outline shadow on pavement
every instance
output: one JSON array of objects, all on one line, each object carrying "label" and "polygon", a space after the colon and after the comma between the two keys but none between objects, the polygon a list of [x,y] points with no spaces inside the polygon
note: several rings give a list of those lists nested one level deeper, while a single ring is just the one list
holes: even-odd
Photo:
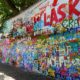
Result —
[{"label": "shadow on pavement", "polygon": [[0,72],[2,72],[7,75],[15,79],[16,80],[55,80],[53,79],[52,78],[47,76],[43,76],[43,75],[31,72],[26,71],[26,72],[20,69],[21,68],[16,68],[13,66],[8,66],[10,65],[0,63]]}]

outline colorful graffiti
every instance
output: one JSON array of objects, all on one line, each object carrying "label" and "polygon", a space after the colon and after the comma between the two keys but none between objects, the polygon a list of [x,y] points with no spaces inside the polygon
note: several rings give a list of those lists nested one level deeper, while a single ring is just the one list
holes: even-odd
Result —
[{"label": "colorful graffiti", "polygon": [[27,11],[26,11],[24,15],[19,16],[16,18],[12,20],[12,29],[7,37],[0,40],[0,61],[3,63],[7,63],[14,66],[23,68],[28,70],[31,71],[42,73],[44,75],[48,75],[56,78],[56,80],[60,79],[61,80],[76,80],[76,79],[80,80],[80,11],[79,7],[80,3],[80,0],[44,0],[44,4],[43,2],[33,9],[29,11],[29,15]]},{"label": "colorful graffiti", "polygon": [[[75,1],[77,0],[65,0],[67,1],[63,0],[64,1],[58,0],[45,0],[45,1],[41,3],[36,6],[33,6],[35,7],[31,10],[29,12],[29,9],[27,13],[27,11],[23,12],[25,13],[21,15],[17,17],[16,16],[13,20],[9,20],[9,23],[11,23],[13,28],[15,27],[17,29],[16,27],[18,27],[18,28],[22,26],[23,29],[25,34],[30,33],[28,34],[33,33],[34,35],[43,34],[41,33],[46,31],[48,34],[49,32],[52,33],[54,32],[54,27],[55,29],[59,27],[59,28],[63,30],[60,31],[64,31],[62,32],[66,31],[66,28],[70,28],[69,29],[71,28],[80,26],[80,13],[79,6],[80,2],[79,0]],[[21,31],[21,27],[20,29],[19,33]],[[20,24],[20,20],[22,20],[21,22]],[[45,29],[46,28],[48,29]]]},{"label": "colorful graffiti", "polygon": [[[62,22],[62,24],[59,23],[55,24],[54,24],[51,26],[42,27],[44,26],[44,22],[42,20],[38,22],[35,24],[33,24],[33,23],[29,21],[25,23],[19,22],[21,21],[15,22],[14,21],[14,26],[10,33],[13,37],[26,35],[29,34],[33,35],[33,36],[45,34],[46,35],[55,33],[53,34],[57,33],[55,34],[60,33],[64,33],[68,31],[72,31],[70,30],[73,29],[80,27],[80,26],[79,22],[80,24],[79,18],[77,19],[73,19],[67,20],[69,19],[64,19]],[[16,24],[15,25],[15,23],[16,23]]]},{"label": "colorful graffiti", "polygon": [[[69,75],[73,76],[75,74],[79,75],[76,77],[79,77],[80,75],[80,70],[79,72],[80,67],[79,62],[80,64],[80,48],[79,50],[80,46],[80,32],[78,31],[74,32],[67,32],[63,34],[58,34],[54,35],[54,34],[47,36],[40,36],[34,37],[31,39],[30,37],[22,39],[15,39],[13,38],[9,39],[7,38],[1,41],[0,42],[0,59],[2,63],[8,63],[12,65],[15,65],[17,67],[23,67],[28,70],[31,71],[36,71],[42,73],[46,75],[49,75],[55,77],[55,72],[56,74],[59,73],[55,70],[58,68],[60,68],[60,72],[59,70],[61,76],[65,76]],[[65,72],[64,73],[62,67],[66,68]],[[70,70],[70,72],[66,72],[69,70]],[[72,68],[73,66],[74,68]],[[74,71],[72,70],[74,69]]]}]

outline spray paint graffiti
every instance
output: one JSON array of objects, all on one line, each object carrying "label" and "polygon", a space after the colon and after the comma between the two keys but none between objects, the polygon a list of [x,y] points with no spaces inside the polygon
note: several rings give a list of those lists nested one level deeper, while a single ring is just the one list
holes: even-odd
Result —
[{"label": "spray paint graffiti", "polygon": [[[23,27],[27,29],[25,29],[24,29],[24,33],[25,31],[26,30],[27,33],[34,33],[34,35],[36,31],[40,32],[38,31],[42,30],[41,33],[44,32],[45,27],[54,28],[52,27],[56,28],[56,24],[58,24],[62,25],[61,29],[62,27],[67,28],[71,28],[79,26],[80,24],[79,18],[80,14],[79,6],[80,2],[79,0],[75,1],[76,0],[72,1],[74,0],[65,0],[67,1],[63,0],[64,1],[56,0],[57,1],[51,0],[52,1],[48,0],[43,2],[45,3],[44,4],[42,3],[36,6],[38,7],[33,6],[35,7],[34,8],[28,12],[26,11],[24,12],[24,16],[23,14],[12,20],[13,24],[12,22],[13,25],[11,26],[14,26],[14,20],[17,26],[19,22],[18,20],[21,18],[22,19],[21,23],[26,27]],[[78,19],[78,23],[77,21]],[[66,31],[65,29],[64,31]],[[47,33],[49,33],[48,31]],[[38,35],[37,33],[36,35]],[[24,25],[25,24],[27,25]]]},{"label": "spray paint graffiti", "polygon": [[[10,39],[6,41],[5,39],[0,41],[0,57],[0,61],[6,63],[6,62],[10,64],[14,65],[17,67],[23,67],[28,70],[31,71],[33,71],[41,73],[45,75],[49,75],[55,77],[56,79],[56,80],[60,78],[64,80],[66,80],[69,78],[71,78],[71,80],[74,78],[75,80],[77,79],[79,80],[80,78],[80,39],[80,14],[79,7],[77,7],[80,3],[80,1],[78,0],[61,0],[47,0],[43,3],[38,5],[39,6],[34,8],[36,9],[30,11],[32,14],[29,13],[29,17],[28,17],[24,19],[24,16],[26,15],[27,13],[25,12],[25,15],[22,17],[18,17],[14,19],[13,20],[13,31],[12,29],[13,36],[7,39]],[[27,34],[35,34],[33,35],[26,37],[28,38],[22,37]],[[4,46],[3,42],[8,43]],[[2,48],[1,46],[2,44],[3,46]],[[18,36],[18,38],[15,37]],[[24,31],[24,35],[23,33]],[[9,44],[8,42],[9,40]],[[5,53],[4,51],[5,49]],[[72,9],[74,10],[71,10]],[[37,36],[38,35],[40,36]],[[22,38],[19,38],[20,37]]]},{"label": "spray paint graffiti", "polygon": [[[74,66],[78,66],[76,65],[80,66],[78,63],[80,62],[79,54],[80,50],[79,51],[80,41],[80,35],[78,39],[77,35],[76,37],[77,33],[70,33],[66,32],[68,33],[62,34],[63,33],[59,34],[53,35],[48,36],[48,38],[42,38],[42,39],[38,37],[35,37],[37,38],[35,42],[32,42],[36,39],[34,38],[30,39],[31,38],[20,39],[22,40],[17,39],[14,41],[13,39],[12,43],[10,39],[8,40],[4,40],[4,41],[2,40],[0,44],[2,43],[3,47],[4,45],[3,49],[0,45],[1,53],[0,52],[1,56],[1,62],[6,63],[8,63],[16,66],[17,67],[24,67],[24,68],[29,70],[32,71],[37,71],[46,75],[55,76],[55,74],[53,75],[54,72],[56,72],[56,75],[58,71],[56,71],[57,67],[60,68],[60,75],[62,75],[63,76],[62,66],[63,67],[67,68],[66,69],[64,77],[65,76],[68,74],[72,75],[73,75],[73,73],[75,74],[75,72],[72,72],[73,71],[71,67]],[[79,77],[79,71],[74,68],[74,69],[78,74]],[[68,73],[67,72],[70,68],[72,70]],[[5,54],[4,55],[4,50],[6,50]],[[6,43],[5,47],[4,44],[4,43]],[[78,32],[79,35],[80,33],[80,32]],[[50,73],[53,72],[52,74]],[[77,63],[76,61],[77,59]],[[72,73],[70,73],[71,71]]]},{"label": "spray paint graffiti", "polygon": [[69,20],[65,19],[62,23],[63,27],[71,29],[69,28],[75,28],[79,26],[80,24],[79,23],[79,19],[74,19],[76,20],[73,19]]}]

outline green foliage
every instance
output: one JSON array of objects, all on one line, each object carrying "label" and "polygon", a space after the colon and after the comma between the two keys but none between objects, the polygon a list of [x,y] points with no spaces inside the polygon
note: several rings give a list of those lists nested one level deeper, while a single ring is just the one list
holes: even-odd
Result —
[{"label": "green foliage", "polygon": [[38,1],[39,0],[0,0],[0,30],[3,28],[1,28],[5,21],[6,20],[15,16],[16,15],[17,15],[21,12],[23,12],[21,11],[26,9]]}]

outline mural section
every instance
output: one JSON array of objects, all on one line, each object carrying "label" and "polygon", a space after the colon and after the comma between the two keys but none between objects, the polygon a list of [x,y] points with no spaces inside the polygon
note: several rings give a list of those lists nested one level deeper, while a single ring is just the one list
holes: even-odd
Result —
[{"label": "mural section", "polygon": [[[80,5],[80,1],[78,0],[77,1],[73,0],[65,0],[67,1],[63,0],[61,1],[59,0],[42,0],[42,2],[37,4],[38,5],[35,5],[29,9],[25,11],[23,11],[25,12],[21,14],[10,20],[6,22],[6,24],[9,29],[8,28],[9,32],[13,33],[13,37],[15,33],[16,36],[20,35],[18,34],[23,35],[25,32],[25,34],[29,34],[33,33],[34,37],[36,35],[44,34],[42,33],[48,34],[55,33],[56,30],[57,33],[61,33],[67,31],[68,31],[72,28],[76,28],[79,27],[80,23],[80,8],[79,10]],[[11,31],[10,29],[11,27]]]},{"label": "mural section", "polygon": [[42,0],[42,2],[37,4],[37,6],[32,6],[34,7],[30,9],[21,14],[10,21],[7,22],[11,24],[9,25],[11,28],[10,32],[4,35],[6,36],[0,36],[2,37],[0,41],[0,61],[3,63],[7,63],[14,66],[24,68],[22,69],[27,69],[27,70],[36,72],[41,73],[44,75],[48,75],[57,78],[55,79],[68,80],[80,80],[80,10],[79,8],[80,4],[80,0]]}]

